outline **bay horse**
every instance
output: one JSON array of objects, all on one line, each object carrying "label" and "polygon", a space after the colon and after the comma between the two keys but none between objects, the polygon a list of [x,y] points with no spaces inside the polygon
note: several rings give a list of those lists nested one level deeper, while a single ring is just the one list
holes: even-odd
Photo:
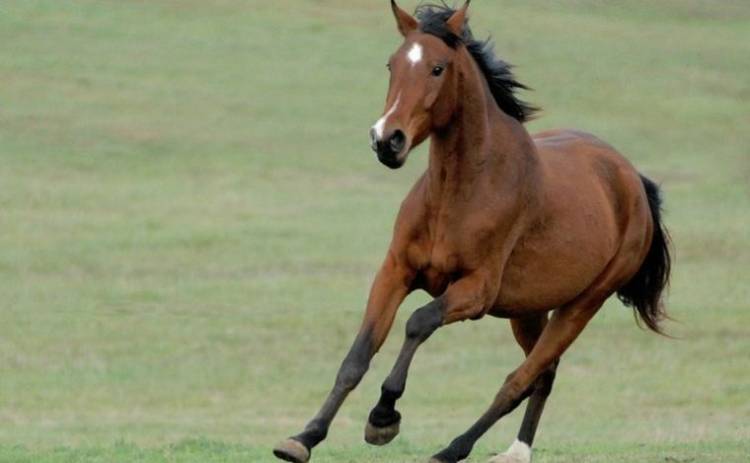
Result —
[{"label": "bay horse", "polygon": [[371,129],[371,144],[380,162],[393,169],[402,166],[411,150],[429,137],[429,166],[402,203],[388,252],[372,286],[361,328],[337,375],[334,386],[322,408],[301,433],[280,443],[273,451],[278,458],[297,463],[308,462],[312,448],[325,439],[331,422],[349,392],[357,386],[390,330],[399,305],[409,293],[420,288],[435,298],[412,314],[406,325],[405,341],[365,427],[365,441],[379,446],[388,443],[398,434],[401,417],[394,405],[404,392],[408,369],[418,347],[442,326],[487,315],[510,319],[511,330],[527,357],[505,380],[488,409],[472,426],[429,460],[433,463],[454,463],[466,458],[477,440],[495,423],[528,398],[527,407],[517,438],[507,451],[489,460],[493,463],[530,463],[533,439],[561,357],[606,300],[615,293],[634,310],[649,329],[659,333],[666,314],[660,297],[669,280],[670,262],[668,235],[660,219],[660,189],[609,145],[590,134],[571,130],[553,130],[529,136],[523,125],[536,110],[516,97],[515,90],[525,87],[515,79],[508,64],[495,57],[490,42],[475,40],[467,22],[468,1],[458,10],[442,5],[422,5],[413,17],[391,1],[392,10],[404,42],[389,60],[390,78],[384,113]]}]

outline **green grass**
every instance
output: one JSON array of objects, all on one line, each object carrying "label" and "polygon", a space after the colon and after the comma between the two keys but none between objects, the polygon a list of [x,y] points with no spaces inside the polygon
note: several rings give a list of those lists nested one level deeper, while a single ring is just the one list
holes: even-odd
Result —
[{"label": "green grass", "polygon": [[[370,281],[386,249],[397,205],[426,163],[423,147],[396,173],[377,165],[367,145],[367,129],[381,111],[387,82],[383,63],[399,42],[385,1],[79,1],[25,0],[0,5],[0,462],[184,462],[271,461],[271,445],[301,428],[318,407],[357,328]],[[747,462],[750,454],[750,122],[750,5],[743,1],[541,2],[475,2],[473,24],[476,34],[493,33],[500,54],[516,64],[519,78],[537,90],[525,96],[546,109],[531,131],[566,125],[594,132],[623,150],[643,172],[662,182],[677,256],[669,305],[678,322],[669,328],[681,340],[669,341],[636,329],[630,311],[613,302],[599,314],[565,357],[540,430],[536,462]],[[417,294],[407,300],[388,343],[335,422],[327,442],[314,452],[316,462],[422,462],[474,421],[521,358],[505,320],[488,319],[440,330],[419,353],[402,406],[402,434],[389,448],[370,448],[361,441],[364,422],[400,344],[405,317],[427,299]],[[518,411],[498,424],[478,445],[471,461],[481,461],[513,440],[520,418]]]}]

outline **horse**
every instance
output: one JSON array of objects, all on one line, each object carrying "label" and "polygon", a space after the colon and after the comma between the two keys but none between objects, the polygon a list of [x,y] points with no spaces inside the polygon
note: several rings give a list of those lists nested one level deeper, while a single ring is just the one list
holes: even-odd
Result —
[{"label": "horse", "polygon": [[404,343],[365,426],[365,441],[382,446],[399,434],[401,416],[394,406],[405,390],[408,369],[417,350],[438,328],[460,321],[481,319],[486,315],[509,319],[514,336],[526,357],[504,381],[485,413],[469,428],[428,460],[432,463],[455,463],[468,457],[476,441],[501,418],[529,399],[518,436],[507,451],[492,458],[490,463],[530,463],[533,440],[562,355],[610,296],[616,294],[650,330],[663,334],[662,323],[668,316],[661,297],[670,275],[670,239],[661,217],[660,189],[611,146],[591,134],[573,130],[550,130],[530,136],[523,125],[537,110],[517,97],[517,90],[527,88],[515,79],[509,64],[496,57],[490,41],[475,40],[467,22],[468,1],[458,10],[444,5],[421,5],[412,17],[392,0],[391,7],[404,42],[389,59],[390,80],[384,111],[370,131],[371,145],[381,163],[394,170],[402,166],[413,148],[430,138],[428,167],[402,202],[388,251],[372,285],[362,325],[336,376],[335,384],[319,412],[300,433],[277,444],[273,453],[284,461],[307,463],[314,447],[325,439],[332,420],[348,394],[357,386],[389,332],[400,304],[410,292],[421,289],[435,298],[408,318]]}]

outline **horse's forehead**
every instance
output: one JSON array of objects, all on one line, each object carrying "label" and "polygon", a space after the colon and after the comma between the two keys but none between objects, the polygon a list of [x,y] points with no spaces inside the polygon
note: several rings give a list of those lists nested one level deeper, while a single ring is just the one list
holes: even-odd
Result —
[{"label": "horse's forehead", "polygon": [[425,48],[416,40],[411,46],[407,54],[407,58],[412,64],[416,64],[422,60],[424,52],[423,49]]},{"label": "horse's forehead", "polygon": [[406,37],[405,41],[399,49],[397,53],[405,58],[410,64],[414,65],[432,57],[439,53],[444,52],[447,47],[440,39],[429,34],[421,33],[413,33]]}]

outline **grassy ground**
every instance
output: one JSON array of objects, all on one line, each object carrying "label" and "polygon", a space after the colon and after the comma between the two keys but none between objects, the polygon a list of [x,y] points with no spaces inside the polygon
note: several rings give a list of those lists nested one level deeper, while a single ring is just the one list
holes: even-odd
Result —
[{"label": "grassy ground", "polygon": [[[401,171],[391,172],[376,163],[367,145],[367,129],[382,108],[386,82],[384,62],[398,43],[385,1],[86,1],[68,2],[27,0],[0,5],[0,462],[138,461],[145,462],[271,461],[270,448],[277,440],[299,430],[316,410],[357,327],[370,280],[384,253],[397,205],[426,162],[422,148]],[[530,130],[569,125],[591,131],[614,143],[646,173],[662,182],[667,196],[667,218],[678,252],[669,306],[680,323],[669,327],[681,340],[665,340],[636,329],[629,311],[611,302],[564,358],[538,441],[537,462],[746,462],[750,453],[750,112],[750,6],[745,1],[580,2],[475,2],[473,25],[478,34],[493,32],[499,53],[518,65],[519,78],[538,90],[526,96],[546,109]],[[400,343],[404,318],[426,298],[418,294],[406,301],[393,335],[335,422],[327,443],[314,452],[318,462],[420,462],[468,426],[489,402],[506,374],[522,359],[505,321],[490,319],[441,330],[419,353],[402,406],[402,435],[388,448],[373,449],[361,442],[364,421]],[[480,461],[511,442],[520,420],[518,411],[500,423],[480,442],[471,461]]]}]

